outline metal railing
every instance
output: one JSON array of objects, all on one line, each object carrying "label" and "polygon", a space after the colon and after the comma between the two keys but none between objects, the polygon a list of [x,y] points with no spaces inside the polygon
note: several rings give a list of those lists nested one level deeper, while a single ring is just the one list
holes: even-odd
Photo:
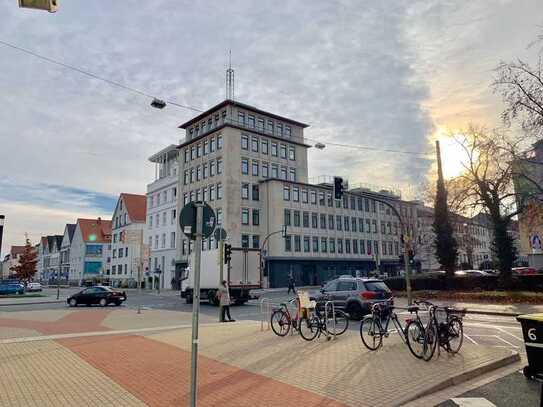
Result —
[{"label": "metal railing", "polygon": [[333,326],[333,340],[337,339],[336,338],[336,328],[335,311],[335,307],[333,301],[326,301],[324,309],[324,316],[325,320],[326,332],[327,339],[330,339],[330,333],[328,329],[328,308],[329,304],[331,306]]}]

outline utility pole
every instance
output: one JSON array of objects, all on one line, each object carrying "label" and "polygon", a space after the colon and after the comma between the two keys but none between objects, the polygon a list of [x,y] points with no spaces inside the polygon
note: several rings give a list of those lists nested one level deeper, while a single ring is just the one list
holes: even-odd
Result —
[{"label": "utility pole", "polygon": [[196,202],[196,230],[194,270],[193,310],[192,315],[191,369],[191,384],[190,407],[196,407],[197,403],[197,372],[198,350],[198,332],[200,301],[200,278],[201,256],[202,245],[203,225],[203,210],[204,204],[201,202]]},{"label": "utility pole", "polygon": [[1,253],[2,246],[3,230],[5,219],[5,215],[0,215],[0,255]]}]

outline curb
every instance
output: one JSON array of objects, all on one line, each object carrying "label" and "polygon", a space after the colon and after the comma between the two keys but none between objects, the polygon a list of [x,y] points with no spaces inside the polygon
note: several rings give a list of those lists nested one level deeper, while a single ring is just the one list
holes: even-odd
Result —
[{"label": "curb", "polygon": [[490,315],[495,316],[516,317],[523,314],[516,313],[512,313],[495,311],[474,310],[471,310],[467,309],[465,314],[467,314]]},{"label": "curb", "polygon": [[511,350],[511,355],[505,357],[478,367],[469,371],[458,374],[447,379],[422,391],[416,395],[401,401],[400,406],[445,389],[449,387],[455,386],[492,371],[516,362],[522,361],[521,360],[519,353]]},{"label": "curb", "polygon": [[7,303],[0,303],[0,307],[3,306],[18,306],[23,305],[46,304],[65,303],[66,299],[62,300],[42,301],[31,302],[27,302]]}]

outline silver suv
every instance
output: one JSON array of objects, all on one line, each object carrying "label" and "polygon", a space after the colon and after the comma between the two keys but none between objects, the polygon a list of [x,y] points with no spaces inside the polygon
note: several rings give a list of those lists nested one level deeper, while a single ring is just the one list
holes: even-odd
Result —
[{"label": "silver suv", "polygon": [[346,311],[352,319],[360,319],[371,311],[372,305],[376,302],[391,298],[392,294],[390,290],[385,283],[381,280],[373,278],[347,277],[341,277],[328,282],[320,289],[320,293],[314,296],[318,302],[333,301],[335,307]]}]

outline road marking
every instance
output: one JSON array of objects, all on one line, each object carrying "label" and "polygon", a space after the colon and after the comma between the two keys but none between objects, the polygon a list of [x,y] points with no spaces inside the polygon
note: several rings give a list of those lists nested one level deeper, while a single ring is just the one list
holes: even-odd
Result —
[{"label": "road marking", "polygon": [[465,337],[474,344],[476,345],[480,345],[478,343],[465,333],[463,334],[464,336]]},{"label": "road marking", "polygon": [[489,328],[495,328],[512,329],[516,329],[520,331],[522,330],[521,327],[510,326],[496,325],[487,324],[469,323],[463,323],[464,326],[478,327]]},{"label": "road marking", "polygon": [[460,407],[497,407],[497,406],[485,398],[452,398],[451,400]]},{"label": "road marking", "polygon": [[523,338],[517,336],[512,334],[504,329],[502,328],[497,328],[500,332],[505,333],[509,335],[522,342],[524,341]]}]

